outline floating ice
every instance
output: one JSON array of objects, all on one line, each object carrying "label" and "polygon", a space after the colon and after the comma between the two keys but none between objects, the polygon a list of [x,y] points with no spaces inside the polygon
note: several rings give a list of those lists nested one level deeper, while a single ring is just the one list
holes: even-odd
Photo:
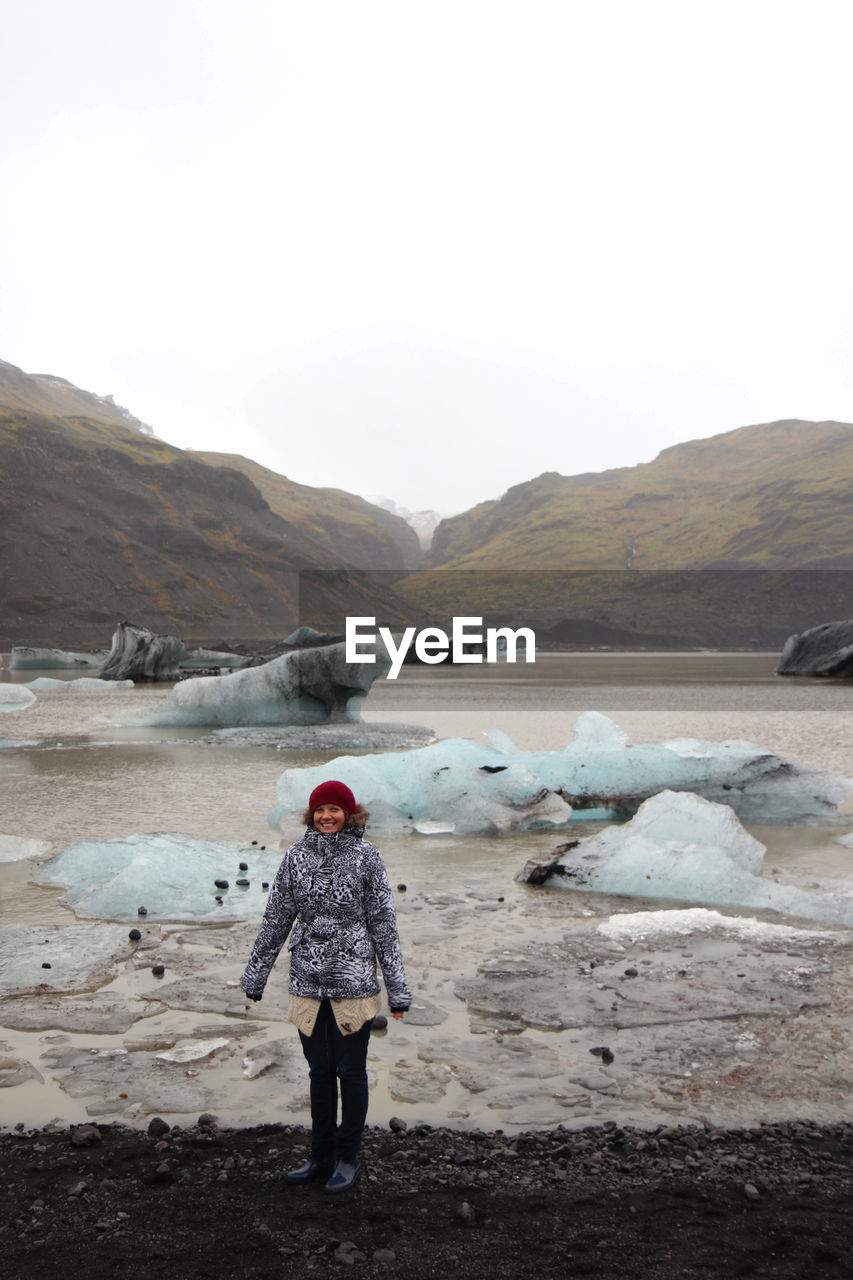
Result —
[{"label": "floating ice", "polygon": [[193,678],[178,684],[154,712],[121,721],[130,724],[186,726],[313,725],[331,721],[359,721],[360,707],[375,679],[390,669],[390,662],[378,657],[374,665],[346,662],[344,642],[330,645],[293,651],[262,665],[221,676]]},{"label": "floating ice", "polygon": [[0,834],[0,863],[11,863],[41,856],[49,851],[51,843],[30,839]]},{"label": "floating ice", "polygon": [[833,940],[834,934],[759,921],[755,918],[724,915],[718,911],[702,908],[688,908],[645,912],[640,911],[614,915],[599,923],[596,930],[601,935],[619,942],[633,944],[646,939],[667,936],[689,937],[714,930],[752,942],[782,944],[801,942],[810,945],[822,939],[828,941]]},{"label": "floating ice", "polygon": [[691,794],[664,791],[644,802],[632,821],[562,847],[552,862],[526,866],[516,879],[577,890],[765,909],[846,926],[853,926],[853,896],[812,893],[764,879],[760,876],[765,848],[744,830],[731,809]]},{"label": "floating ice", "polygon": [[0,926],[0,996],[19,995],[34,991],[57,992],[89,991],[109,980],[117,964],[131,953],[133,945],[128,939],[127,930],[114,925],[69,925],[41,928],[34,926],[12,924]]},{"label": "floating ice", "polygon": [[219,1049],[228,1046],[230,1042],[226,1037],[209,1040],[194,1040],[166,1051],[156,1054],[157,1059],[168,1062],[183,1063],[198,1061],[209,1057]]},{"label": "floating ice", "polygon": [[570,818],[629,816],[650,796],[664,789],[691,791],[731,807],[744,821],[774,823],[797,821],[840,821],[836,805],[853,792],[853,783],[790,763],[755,745],[737,740],[717,743],[688,739],[632,747],[621,729],[599,713],[587,712],[574,724],[575,740],[562,751],[520,751],[502,731],[488,733],[489,745],[453,738],[405,753],[338,757],[323,766],[285,771],[277,783],[278,802],[269,815],[274,826],[286,815],[301,811],[312,788],[330,775],[347,783],[370,812],[376,829],[416,831],[436,822],[458,834],[491,833],[565,825]]},{"label": "floating ice", "polygon": [[[216,843],[178,834],[136,834],[103,842],[81,841],[71,845],[40,869],[39,881],[68,887],[64,901],[79,916],[118,920],[137,920],[140,906],[146,907],[146,918],[173,920],[214,919],[223,921],[260,917],[268,894],[262,883],[271,883],[281,860],[281,852],[235,842]],[[240,861],[248,862],[249,871],[239,870]],[[228,881],[228,888],[216,886],[216,880]]]},{"label": "floating ice", "polygon": [[55,690],[64,689],[76,692],[107,691],[117,689],[134,687],[134,680],[111,681],[100,679],[96,677],[76,677],[70,680],[64,680],[53,677],[39,677],[27,683],[27,688],[41,690]]},{"label": "floating ice", "polygon": [[308,795],[318,783],[332,776],[346,782],[371,814],[371,829],[400,829],[424,833],[496,834],[517,830],[561,827],[569,820],[572,811],[562,798],[542,785],[541,780],[524,765],[520,752],[514,757],[463,739],[448,739],[413,751],[391,754],[340,757],[323,766],[288,770],[279,777],[277,788],[279,803],[270,814],[270,822],[277,823],[283,815],[303,811]]},{"label": "floating ice", "polygon": [[36,695],[26,686],[0,682],[0,713],[15,712],[28,708],[36,699]]}]

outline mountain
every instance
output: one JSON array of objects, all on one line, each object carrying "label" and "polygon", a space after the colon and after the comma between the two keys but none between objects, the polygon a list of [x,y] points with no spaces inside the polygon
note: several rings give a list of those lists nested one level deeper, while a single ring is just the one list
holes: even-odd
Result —
[{"label": "mountain", "polygon": [[[299,610],[300,571],[326,570],[325,611],[343,620],[345,613],[373,612],[391,625],[401,619],[389,583],[407,564],[388,526],[393,517],[350,495],[319,490],[313,516],[311,491],[304,487],[285,519],[241,468],[212,464],[157,439],[124,409],[55,377],[29,375],[0,361],[0,648],[23,644],[93,647],[107,644],[117,620],[125,619],[199,643],[284,637],[300,621],[312,623]],[[348,577],[350,566],[374,566],[395,572],[377,575],[375,600],[365,608],[364,577]],[[272,472],[257,476],[271,490]]]},{"label": "mountain", "polygon": [[853,425],[788,420],[743,428],[668,448],[646,465],[567,477],[552,472],[513,487],[503,497],[442,522],[434,537],[430,564],[443,567],[492,569],[535,568],[657,569],[692,568],[853,568]]},{"label": "mountain", "polygon": [[787,420],[747,427],[668,448],[648,464],[568,477],[552,472],[513,487],[501,498],[444,521],[436,530],[430,561],[435,569],[409,577],[402,590],[407,599],[446,618],[455,613],[480,613],[492,625],[532,626],[548,642],[563,645],[779,645],[792,632],[851,613],[853,575],[853,425]]},{"label": "mountain", "polygon": [[13,365],[0,360],[0,410],[7,412],[18,410],[53,417],[85,417],[96,422],[132,428],[145,434],[153,435],[153,429],[133,416],[128,410],[116,405],[111,395],[99,396],[80,389],[61,377],[50,375],[30,375]]},{"label": "mountain", "polygon": [[304,535],[308,534],[338,562],[344,558],[355,567],[371,569],[419,568],[424,558],[416,532],[404,519],[355,495],[337,489],[315,488],[299,484],[240,455],[190,450],[190,456],[213,466],[226,467],[239,471],[253,482],[263,496],[272,511]]}]

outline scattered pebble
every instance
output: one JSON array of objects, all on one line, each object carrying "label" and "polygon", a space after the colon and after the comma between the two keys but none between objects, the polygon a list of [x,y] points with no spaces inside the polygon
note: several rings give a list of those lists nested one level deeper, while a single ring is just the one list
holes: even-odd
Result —
[{"label": "scattered pebble", "polygon": [[136,942],[141,940],[142,935],[140,930],[136,928],[130,929],[129,936],[129,940]]}]

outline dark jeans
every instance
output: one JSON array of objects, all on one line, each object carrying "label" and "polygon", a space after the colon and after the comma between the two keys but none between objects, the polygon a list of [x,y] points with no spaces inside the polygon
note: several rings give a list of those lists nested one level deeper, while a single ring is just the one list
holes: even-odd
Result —
[{"label": "dark jeans", "polygon": [[[322,1000],[311,1037],[299,1032],[304,1055],[309,1065],[312,1127],[311,1158],[319,1163],[331,1166],[339,1160],[353,1161],[359,1152],[368,1106],[368,1091],[366,1059],[371,1024],[367,1021],[359,1031],[344,1036],[339,1029],[329,1000]],[[341,1124],[337,1126],[338,1078],[340,1082],[341,1108]]]}]

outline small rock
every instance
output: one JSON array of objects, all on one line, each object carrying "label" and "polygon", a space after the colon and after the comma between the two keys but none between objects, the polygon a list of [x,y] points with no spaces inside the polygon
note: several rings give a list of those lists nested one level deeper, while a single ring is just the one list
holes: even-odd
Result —
[{"label": "small rock", "polygon": [[470,1226],[474,1225],[476,1221],[476,1212],[472,1205],[467,1201],[463,1201],[456,1207],[456,1215],[465,1225]]},{"label": "small rock", "polygon": [[247,878],[238,878],[235,882],[237,886],[242,887],[248,887],[250,884],[250,880]]},{"label": "small rock", "polygon": [[406,1121],[396,1116],[392,1116],[389,1121],[389,1127],[393,1133],[403,1133],[407,1131],[408,1126]]},{"label": "small rock", "polygon": [[228,889],[230,886],[228,880],[222,879],[216,879],[214,882],[216,888],[221,889]]},{"label": "small rock", "polygon": [[249,868],[247,862],[239,862],[239,870],[242,872],[248,871]]},{"label": "small rock", "polygon": [[754,1201],[760,1198],[760,1193],[753,1183],[746,1183],[743,1188],[744,1193],[747,1199]]},{"label": "small rock", "polygon": [[217,1118],[214,1114],[205,1112],[198,1117],[197,1124],[200,1127],[215,1127]]},{"label": "small rock", "polygon": [[71,1135],[71,1141],[72,1145],[80,1147],[86,1147],[99,1145],[103,1141],[101,1133],[97,1126],[93,1125],[82,1125],[72,1130]]},{"label": "small rock", "polygon": [[153,1137],[161,1137],[170,1132],[170,1125],[157,1115],[150,1120],[148,1127],[148,1134]]},{"label": "small rock", "polygon": [[397,886],[397,890],[402,893],[407,891],[407,885],[404,883],[399,883]]},{"label": "small rock", "polygon": [[144,906],[139,906],[137,912],[138,916],[145,917],[148,913],[148,909]]},{"label": "small rock", "polygon": [[378,1013],[371,1021],[371,1030],[383,1030],[387,1029],[388,1021],[386,1016]]},{"label": "small rock", "polygon": [[49,962],[43,962],[41,966],[44,969],[51,969],[52,967],[51,963]]},{"label": "small rock", "polygon": [[83,1195],[87,1188],[87,1184],[85,1180],[80,1180],[70,1188],[67,1194],[69,1198],[78,1198]]},{"label": "small rock", "polygon": [[269,888],[269,882],[265,881],[262,881],[262,889],[264,890],[268,890]]},{"label": "small rock", "polygon": [[333,1255],[336,1262],[351,1266],[366,1259],[366,1255],[358,1249],[355,1243],[351,1241],[343,1241],[338,1247]]},{"label": "small rock", "polygon": [[130,940],[135,942],[140,941],[142,936],[140,929],[134,928],[130,930],[130,931],[128,936]]},{"label": "small rock", "polygon": [[638,970],[632,967],[628,967],[624,972],[624,976],[631,978],[638,977]]},{"label": "small rock", "polygon": [[375,1250],[372,1256],[373,1261],[380,1265],[391,1265],[396,1262],[396,1255],[393,1250],[386,1248],[380,1248]]},{"label": "small rock", "polygon": [[165,966],[161,963],[157,963],[152,966],[151,972],[154,976],[158,977],[162,977],[165,972]]}]

